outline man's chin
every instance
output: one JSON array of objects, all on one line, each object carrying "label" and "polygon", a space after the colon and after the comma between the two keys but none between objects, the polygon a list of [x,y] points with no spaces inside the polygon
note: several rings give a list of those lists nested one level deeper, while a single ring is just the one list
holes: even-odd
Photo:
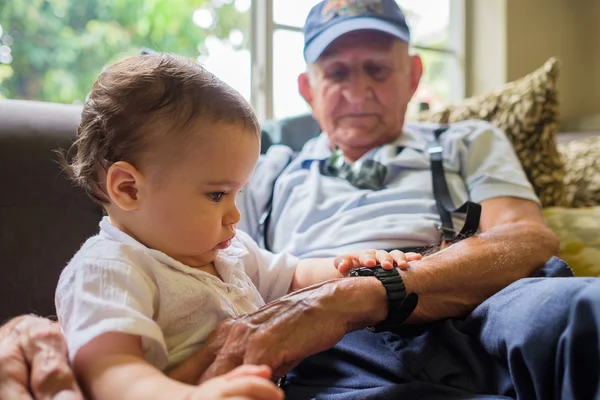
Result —
[{"label": "man's chin", "polygon": [[354,148],[362,148],[371,146],[376,147],[381,140],[381,136],[377,130],[372,127],[367,128],[363,127],[355,127],[340,129],[339,128],[333,137],[335,141],[341,145]]}]

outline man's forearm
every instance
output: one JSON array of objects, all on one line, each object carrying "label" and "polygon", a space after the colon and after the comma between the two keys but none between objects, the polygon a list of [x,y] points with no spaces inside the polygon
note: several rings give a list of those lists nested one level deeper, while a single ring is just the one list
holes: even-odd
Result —
[{"label": "man's forearm", "polygon": [[256,312],[221,323],[209,337],[201,350],[169,374],[172,379],[191,384],[196,384],[203,373],[203,379],[220,375],[243,363],[271,366],[275,376],[282,376],[292,367],[308,356],[328,349],[337,343],[346,333],[376,324],[385,319],[387,312],[387,296],[384,286],[374,277],[357,277],[336,279],[320,283],[313,286],[295,291],[264,306]]},{"label": "man's forearm", "polygon": [[344,278],[331,281],[331,285],[324,285],[330,296],[323,296],[325,300],[322,306],[330,312],[334,312],[344,316],[346,323],[346,333],[374,325],[384,320],[387,315],[387,296],[385,288],[377,278],[371,277],[358,277],[354,278]]},{"label": "man's forearm", "polygon": [[542,224],[524,221],[500,225],[476,236],[464,240],[419,261],[411,262],[409,270],[401,273],[408,291],[416,291],[419,295],[419,305],[407,322],[413,323],[432,321],[452,317],[464,317],[486,299],[515,281],[528,276],[558,252],[558,243],[553,233]]}]

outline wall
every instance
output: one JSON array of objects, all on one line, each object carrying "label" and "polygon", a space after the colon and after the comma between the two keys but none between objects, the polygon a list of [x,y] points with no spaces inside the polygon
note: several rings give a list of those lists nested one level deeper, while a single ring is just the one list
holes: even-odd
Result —
[{"label": "wall", "polygon": [[557,56],[562,62],[559,89],[563,121],[570,121],[600,113],[600,0],[467,0],[467,94],[481,93],[523,76],[542,65],[550,56]]}]

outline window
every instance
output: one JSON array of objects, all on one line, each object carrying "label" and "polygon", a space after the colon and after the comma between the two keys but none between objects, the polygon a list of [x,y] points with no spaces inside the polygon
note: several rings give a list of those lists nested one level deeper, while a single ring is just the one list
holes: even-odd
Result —
[{"label": "window", "polygon": [[464,34],[462,30],[464,25],[463,18],[464,12],[462,0],[397,0],[404,11],[411,30],[413,51],[422,58],[424,70],[420,85],[413,99],[409,112],[417,112],[421,103],[433,109],[464,98],[464,87],[463,48]]},{"label": "window", "polygon": [[[264,59],[254,59],[254,65],[259,72],[270,71],[255,80],[255,103],[261,103],[260,109],[266,117],[282,118],[300,114],[309,110],[297,89],[297,76],[306,69],[302,53],[303,41],[301,30],[310,9],[319,0],[255,0],[258,4],[262,4],[261,16],[272,14],[272,18],[255,20],[253,26],[254,34],[267,38],[272,37],[272,41],[266,40],[256,43],[258,48],[265,47],[263,51],[257,51],[256,56],[264,55]],[[421,83],[409,109],[409,113],[415,113],[424,104],[434,109],[464,97],[463,39],[463,0],[396,0],[405,12],[413,37],[413,51],[422,57],[424,64],[424,73]]]},{"label": "window", "polygon": [[[72,103],[82,102],[102,67],[124,56],[138,54],[144,49],[170,52],[197,58],[218,76],[236,89],[251,102],[260,118],[283,118],[308,112],[309,108],[298,93],[297,76],[304,71],[302,26],[309,11],[319,0],[85,0],[5,0],[0,12],[0,97]],[[464,0],[397,0],[406,13],[413,33],[413,48],[423,58],[425,70],[422,82],[411,106],[411,113],[423,102],[433,108],[461,98],[464,90],[464,76],[462,64],[462,7]]]},{"label": "window", "polygon": [[249,99],[251,94],[250,30],[251,0],[85,0],[4,0],[0,12],[0,97],[71,103],[83,102],[93,82],[104,66],[124,57],[138,54],[145,49],[175,53],[198,59]]}]

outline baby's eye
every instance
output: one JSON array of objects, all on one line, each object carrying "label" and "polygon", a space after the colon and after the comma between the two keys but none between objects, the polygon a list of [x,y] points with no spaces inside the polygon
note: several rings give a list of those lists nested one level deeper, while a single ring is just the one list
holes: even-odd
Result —
[{"label": "baby's eye", "polygon": [[209,193],[208,196],[210,200],[216,203],[218,203],[225,194],[225,192],[211,192],[213,193]]}]

